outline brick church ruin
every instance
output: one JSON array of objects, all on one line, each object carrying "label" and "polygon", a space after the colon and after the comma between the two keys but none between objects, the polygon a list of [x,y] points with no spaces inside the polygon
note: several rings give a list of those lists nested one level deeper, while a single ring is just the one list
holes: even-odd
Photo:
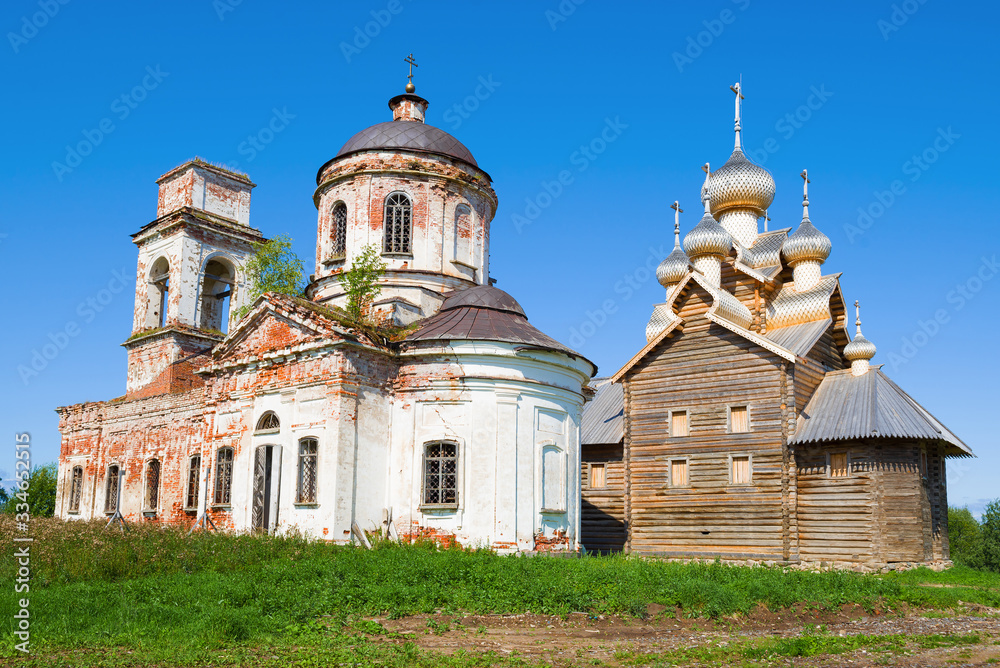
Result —
[{"label": "brick church ruin", "polygon": [[[648,344],[610,379],[594,379],[595,364],[533,327],[515,298],[493,286],[489,273],[490,224],[499,204],[489,176],[460,141],[423,121],[428,103],[409,86],[389,102],[393,119],[359,131],[319,170],[313,198],[318,210],[315,270],[303,297],[266,294],[248,305],[245,266],[262,234],[250,225],[250,178],[200,160],[188,161],[160,177],[156,218],[132,236],[138,250],[135,308],[124,397],[58,408],[62,438],[56,515],[65,519],[122,516],[129,522],[157,522],[271,533],[295,529],[329,541],[350,542],[375,529],[403,539],[421,537],[508,552],[620,550],[652,555],[801,562],[838,561],[871,564],[947,560],[945,457],[970,455],[972,451],[869,362],[876,350],[858,331],[852,340],[837,274],[821,273],[832,246],[805,213],[798,229],[758,230],[775,192],[774,179],[741,153],[737,87],[737,146],[726,165],[705,177],[703,217],[663,263],[657,275],[667,291],[646,328]],[[410,326],[399,341],[380,336],[344,317],[343,271],[372,243],[387,264],[375,309],[390,322]]]}]

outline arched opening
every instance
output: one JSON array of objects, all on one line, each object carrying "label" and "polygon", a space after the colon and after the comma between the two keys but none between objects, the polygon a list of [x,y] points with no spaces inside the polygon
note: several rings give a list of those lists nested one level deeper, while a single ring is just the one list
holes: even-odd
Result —
[{"label": "arched opening", "polygon": [[255,434],[260,434],[277,433],[280,429],[280,422],[276,414],[272,411],[266,411],[259,419],[255,428]]},{"label": "arched opening", "polygon": [[472,215],[471,208],[465,204],[461,204],[456,207],[455,214],[455,226],[454,233],[455,237],[454,250],[454,259],[459,262],[471,265],[472,263],[471,251],[472,245]]},{"label": "arched opening", "polygon": [[400,253],[407,254],[411,253],[412,210],[410,198],[406,194],[397,192],[389,195],[385,202],[384,229],[384,253]]},{"label": "arched opening", "polygon": [[230,306],[235,280],[235,271],[229,262],[218,258],[210,260],[206,265],[203,273],[200,328],[204,329],[213,330],[223,333],[227,333],[230,315]]},{"label": "arched opening", "polygon": [[166,325],[169,300],[169,278],[170,268],[168,260],[164,257],[160,257],[152,265],[147,283],[147,309],[145,323],[145,328],[158,328]]}]

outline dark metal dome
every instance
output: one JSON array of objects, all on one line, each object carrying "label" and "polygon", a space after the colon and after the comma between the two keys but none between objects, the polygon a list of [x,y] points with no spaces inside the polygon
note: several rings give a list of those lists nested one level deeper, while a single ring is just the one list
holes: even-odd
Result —
[{"label": "dark metal dome", "polygon": [[336,158],[359,151],[386,149],[401,149],[447,156],[458,159],[477,167],[478,165],[468,148],[454,137],[440,129],[422,122],[403,120],[397,120],[381,123],[371,126],[357,133],[337,153]]}]

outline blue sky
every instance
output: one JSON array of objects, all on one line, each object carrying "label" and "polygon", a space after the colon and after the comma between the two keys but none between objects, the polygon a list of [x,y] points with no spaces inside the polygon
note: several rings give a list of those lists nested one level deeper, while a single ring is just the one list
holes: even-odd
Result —
[{"label": "blue sky", "polygon": [[[810,170],[811,220],[834,240],[826,271],[841,272],[846,298],[862,300],[864,328],[888,374],[973,447],[980,459],[950,462],[949,503],[979,509],[998,495],[996,347],[1000,300],[996,123],[1000,64],[994,31],[1000,12],[995,4],[933,1],[766,4],[755,0],[690,3],[506,2],[501,4],[392,1],[340,3],[215,0],[157,3],[8,0],[0,11],[0,61],[7,91],[2,109],[6,159],[0,163],[0,278],[3,282],[2,383],[0,475],[11,477],[15,432],[31,432],[34,463],[55,461],[59,443],[55,406],[123,395],[126,356],[119,344],[130,334],[136,252],[128,236],[155,217],[157,177],[195,154],[246,171],[256,183],[250,221],[267,235],[290,234],[308,267],[313,257],[317,215],[312,200],[316,171],[355,131],[391,118],[385,102],[406,84],[405,54],[415,54],[417,92],[430,101],[427,121],[457,136],[491,175],[501,204],[492,227],[492,275],[520,301],[536,326],[590,356],[605,374],[612,373],[644,345],[644,325],[663,292],[649,271],[672,247],[670,202],[681,201],[683,231],[697,223],[703,162],[722,165],[732,148],[733,99],[728,87],[743,76],[745,145],[775,176],[778,194],[770,211],[772,229],[797,225],[801,217],[801,169]],[[60,349],[35,375],[24,372],[47,343]],[[284,118],[280,132],[260,135],[277,114]]]}]

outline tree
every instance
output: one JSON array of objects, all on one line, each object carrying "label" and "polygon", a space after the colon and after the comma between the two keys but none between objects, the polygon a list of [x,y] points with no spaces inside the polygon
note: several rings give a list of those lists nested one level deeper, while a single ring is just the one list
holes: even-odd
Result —
[{"label": "tree", "polygon": [[[30,475],[28,488],[24,496],[20,496],[20,491],[16,488],[4,502],[2,508],[3,512],[10,514],[24,512],[23,504],[27,503],[27,510],[31,517],[50,517],[54,515],[56,497],[57,475],[57,465],[54,463],[43,466],[35,466]],[[0,498],[7,497],[8,492],[4,491]],[[23,505],[19,509],[18,505]]]},{"label": "tree", "polygon": [[304,285],[304,266],[302,260],[292,251],[292,239],[286,235],[280,235],[265,242],[252,244],[254,252],[246,266],[246,272],[249,285],[247,299],[237,313],[240,318],[244,317],[258,298],[265,293],[270,292],[294,296],[302,295]]},{"label": "tree", "polygon": [[379,281],[384,273],[386,266],[374,245],[367,245],[354,260],[350,268],[341,274],[341,281],[348,299],[346,311],[353,317],[359,320],[367,320],[374,301],[381,292]]},{"label": "tree", "polygon": [[948,527],[950,551],[951,558],[954,562],[975,568],[983,567],[982,532],[980,524],[967,508],[960,508],[948,507]]},{"label": "tree", "polygon": [[1000,572],[1000,499],[996,499],[987,505],[982,517],[982,547],[983,565],[992,571]]}]

